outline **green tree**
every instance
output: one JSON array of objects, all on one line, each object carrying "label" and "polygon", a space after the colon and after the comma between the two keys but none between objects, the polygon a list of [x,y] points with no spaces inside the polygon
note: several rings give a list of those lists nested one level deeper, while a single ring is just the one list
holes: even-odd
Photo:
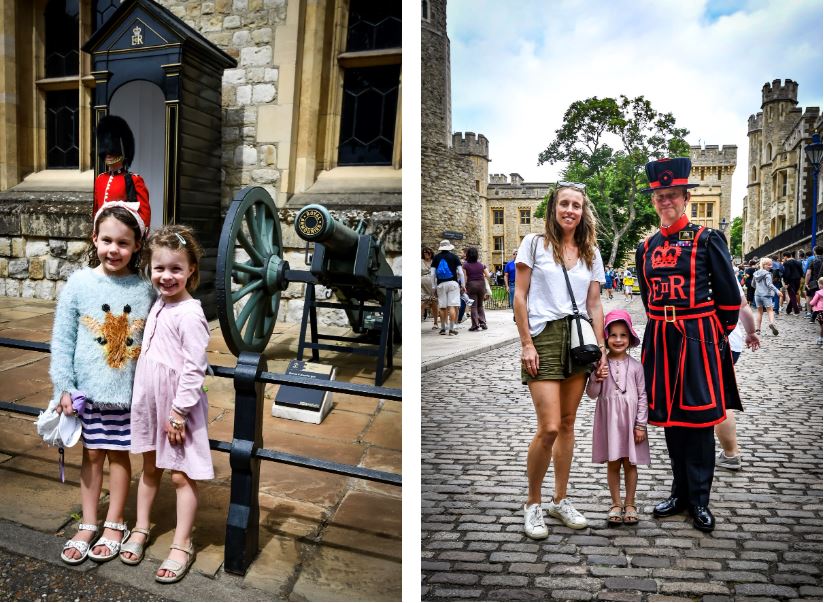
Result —
[{"label": "green tree", "polygon": [[613,265],[617,259],[622,260],[637,244],[656,219],[648,196],[637,192],[646,186],[644,166],[651,160],[666,156],[685,156],[690,150],[685,138],[688,133],[686,129],[676,127],[674,116],[670,113],[660,113],[642,96],[631,99],[621,94],[620,99],[594,97],[572,103],[565,113],[562,125],[555,133],[555,138],[545,150],[539,154],[538,164],[564,162],[568,164],[562,173],[565,179],[584,183],[599,217],[599,245],[611,251],[605,263]]},{"label": "green tree", "polygon": [[743,227],[743,221],[741,216],[733,218],[730,228],[730,247],[732,258],[739,258],[743,257],[742,249]]}]

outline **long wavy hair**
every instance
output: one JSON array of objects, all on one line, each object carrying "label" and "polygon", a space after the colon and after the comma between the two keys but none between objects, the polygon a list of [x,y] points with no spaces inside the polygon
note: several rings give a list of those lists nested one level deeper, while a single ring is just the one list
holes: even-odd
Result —
[{"label": "long wavy hair", "polygon": [[555,188],[551,193],[547,204],[545,226],[546,246],[552,246],[554,259],[559,264],[563,262],[562,236],[562,229],[556,218],[556,208],[559,192],[565,189],[569,189],[580,193],[583,198],[582,214],[581,219],[574,232],[574,240],[578,248],[580,256],[590,270],[594,261],[597,244],[597,218],[590,201],[584,189],[569,185],[563,185]]}]

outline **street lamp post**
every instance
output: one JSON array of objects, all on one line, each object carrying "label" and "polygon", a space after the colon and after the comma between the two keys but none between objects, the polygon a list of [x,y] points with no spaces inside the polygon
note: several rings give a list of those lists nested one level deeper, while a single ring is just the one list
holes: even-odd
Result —
[{"label": "street lamp post", "polygon": [[813,134],[811,143],[805,146],[805,152],[807,159],[813,169],[813,188],[812,211],[812,224],[811,247],[814,250],[816,244],[817,222],[818,190],[818,180],[822,157],[822,144],[819,134]]}]

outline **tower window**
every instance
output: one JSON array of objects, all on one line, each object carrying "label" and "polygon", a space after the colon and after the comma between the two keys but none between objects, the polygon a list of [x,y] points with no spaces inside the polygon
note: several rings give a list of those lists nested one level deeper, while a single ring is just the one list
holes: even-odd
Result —
[{"label": "tower window", "polygon": [[504,213],[503,209],[492,209],[493,224],[497,224],[504,225]]},{"label": "tower window", "polygon": [[519,209],[520,219],[520,224],[525,225],[529,225],[531,222],[531,211],[528,209]]}]

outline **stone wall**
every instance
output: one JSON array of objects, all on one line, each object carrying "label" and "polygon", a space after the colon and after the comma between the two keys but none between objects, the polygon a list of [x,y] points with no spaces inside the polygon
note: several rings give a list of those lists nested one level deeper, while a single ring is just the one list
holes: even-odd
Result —
[{"label": "stone wall", "polygon": [[[550,183],[526,183],[518,173],[510,174],[511,182],[507,183],[507,175],[495,174],[490,177],[485,213],[485,219],[488,225],[483,262],[489,265],[498,265],[509,261],[513,250],[518,248],[525,234],[545,232],[545,220],[534,216],[535,211],[550,187]],[[504,212],[504,224],[493,224],[492,210],[501,208]],[[494,251],[494,240],[496,236],[504,236],[503,258],[500,251]],[[529,209],[530,224],[521,224],[520,209]]]},{"label": "stone wall", "polygon": [[0,196],[0,295],[55,300],[70,274],[85,264],[89,241],[91,218],[91,195],[86,193],[67,193],[44,202],[39,195],[30,193],[5,193]]}]

